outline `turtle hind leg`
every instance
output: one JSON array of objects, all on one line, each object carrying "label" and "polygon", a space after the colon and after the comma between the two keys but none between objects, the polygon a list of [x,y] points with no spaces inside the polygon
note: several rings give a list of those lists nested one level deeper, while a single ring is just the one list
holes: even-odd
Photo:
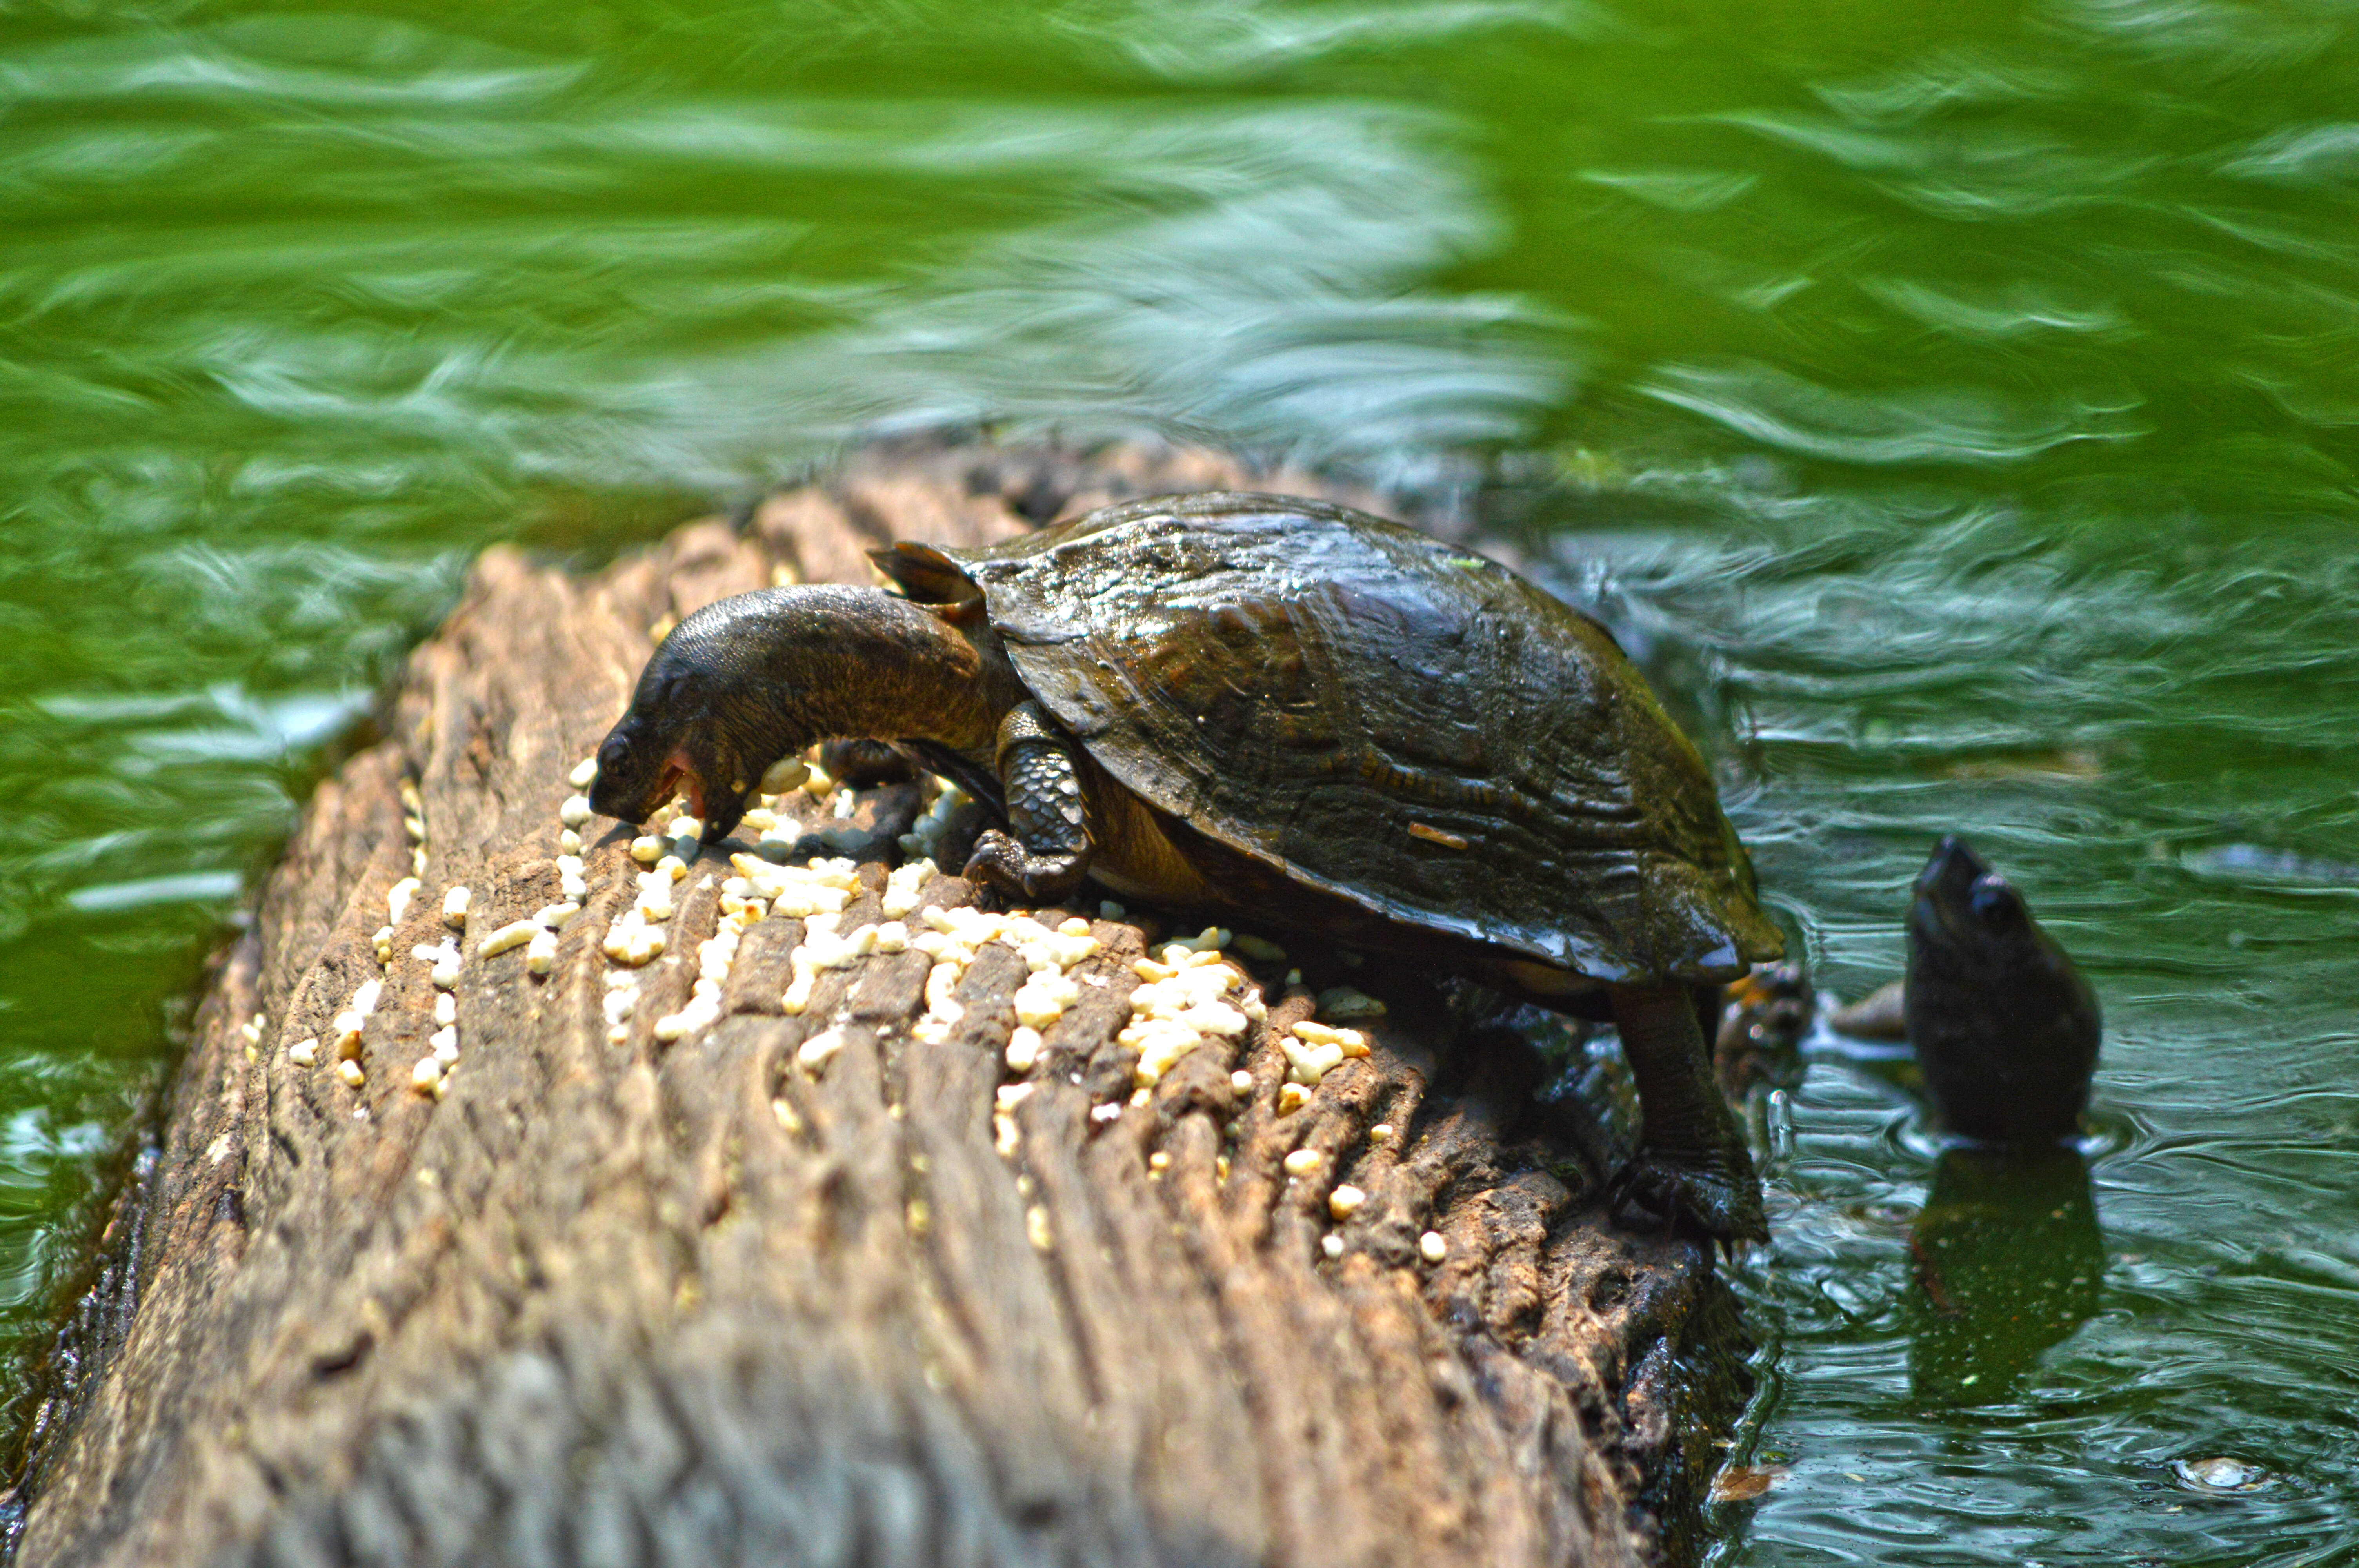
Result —
[{"label": "turtle hind leg", "polygon": [[1034,701],[1012,708],[999,728],[996,761],[1010,831],[989,829],[978,838],[964,874],[1014,901],[1057,901],[1074,892],[1084,880],[1093,853],[1086,801],[1071,740]]},{"label": "turtle hind leg", "polygon": [[1741,1130],[1715,1086],[1694,1000],[1686,986],[1666,985],[1652,988],[1615,987],[1611,993],[1616,1026],[1641,1098],[1642,1128],[1638,1152],[1608,1185],[1607,1201],[1618,1222],[1630,1228],[1685,1231],[1724,1243],[1768,1238],[1759,1181]]}]

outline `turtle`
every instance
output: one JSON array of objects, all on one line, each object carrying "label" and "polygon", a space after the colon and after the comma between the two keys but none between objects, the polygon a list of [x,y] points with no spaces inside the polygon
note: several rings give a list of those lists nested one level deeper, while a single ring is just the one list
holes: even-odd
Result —
[{"label": "turtle", "polygon": [[2022,893],[1988,866],[1962,838],[1951,833],[1940,839],[1913,888],[1908,920],[1909,960],[1902,998],[1905,1030],[1931,1099],[1945,1126],[1968,1139],[2004,1144],[2049,1143],[2076,1135],[2100,1053],[2102,1017],[2097,998],[2065,950],[2034,918]]},{"label": "turtle", "polygon": [[735,827],[766,763],[833,737],[882,738],[987,805],[997,824],[979,837],[965,873],[1011,901],[1056,902],[1091,877],[1120,897],[1227,912],[1270,928],[1307,928],[1346,948],[1428,959],[1515,998],[1616,1023],[1642,1101],[1639,1149],[1609,1185],[1614,1212],[1726,1242],[1767,1237],[1757,1179],[1745,1141],[1712,1080],[1698,1010],[1716,1015],[1720,986],[1784,948],[1704,762],[1606,629],[1497,563],[1403,525],[1323,501],[1221,492],[1133,500],[978,549],[901,543],[871,554],[893,589],[812,584],[725,598],[681,620],[647,663],[626,711],[599,749],[592,809],[636,824],[685,787],[707,843]]}]

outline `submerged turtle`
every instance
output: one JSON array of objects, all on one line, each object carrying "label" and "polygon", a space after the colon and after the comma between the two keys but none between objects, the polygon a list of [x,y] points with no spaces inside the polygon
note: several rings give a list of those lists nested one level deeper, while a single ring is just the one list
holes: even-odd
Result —
[{"label": "submerged turtle", "polygon": [[1933,1107],[1951,1131],[1984,1142],[2038,1145],[2075,1134],[2099,1055],[2102,1030],[2100,1004],[2067,953],[2033,918],[2021,893],[1953,833],[1940,839],[1913,886],[1907,921],[1909,957],[1907,976],[1829,1015],[1829,1026],[1841,1034],[1909,1042]]},{"label": "submerged turtle", "polygon": [[760,590],[720,601],[681,621],[645,668],[629,709],[600,748],[594,808],[638,823],[685,785],[709,843],[734,828],[766,763],[832,737],[885,737],[988,804],[1005,825],[979,839],[965,872],[1015,898],[1050,902],[1092,877],[1120,893],[1169,904],[1226,907],[1256,923],[1306,926],[1346,946],[1438,959],[1516,997],[1616,1021],[1644,1106],[1640,1153],[1616,1178],[1615,1197],[1723,1239],[1765,1236],[1757,1180],[1744,1141],[1710,1076],[1698,999],[1783,948],[1703,762],[1603,628],[1495,564],[1383,520],[1321,502],[1213,492],[1126,503],[990,547],[951,551],[906,543],[873,555],[903,593],[823,585]]},{"label": "submerged turtle", "polygon": [[1905,1029],[1934,1103],[1949,1128],[1969,1138],[2004,1143],[2045,1142],[2076,1133],[2100,1049],[2101,1018],[2095,996],[2060,946],[2034,920],[2022,895],[1953,834],[1940,839],[1916,883],[1908,920],[1910,958],[1904,991]]}]

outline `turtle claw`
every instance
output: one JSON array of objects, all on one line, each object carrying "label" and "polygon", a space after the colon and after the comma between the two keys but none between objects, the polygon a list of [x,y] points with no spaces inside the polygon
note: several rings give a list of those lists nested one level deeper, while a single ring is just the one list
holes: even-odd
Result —
[{"label": "turtle claw", "polygon": [[994,892],[1008,902],[1004,907],[1050,903],[1067,895],[1082,881],[1087,858],[1074,855],[1050,856],[1033,853],[1005,831],[992,827],[979,836],[963,872],[966,879]]},{"label": "turtle claw", "polygon": [[1615,1224],[1626,1229],[1697,1236],[1728,1249],[1733,1261],[1736,1242],[1767,1240],[1767,1229],[1757,1181],[1748,1169],[1737,1173],[1722,1169],[1716,1163],[1697,1165],[1678,1162],[1663,1156],[1642,1152],[1623,1166],[1607,1184],[1604,1196]]}]

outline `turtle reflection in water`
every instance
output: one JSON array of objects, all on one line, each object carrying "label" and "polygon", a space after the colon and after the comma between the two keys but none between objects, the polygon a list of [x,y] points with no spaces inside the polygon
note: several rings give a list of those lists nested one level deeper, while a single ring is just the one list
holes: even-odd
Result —
[{"label": "turtle reflection in water", "polygon": [[1615,1204],[1724,1241],[1767,1235],[1757,1180],[1742,1135],[1711,1080],[1698,1010],[1716,1016],[1718,987],[1783,950],[1702,760],[1603,629],[1497,565],[1368,515],[1318,502],[1217,492],[1124,503],[983,550],[901,546],[874,555],[901,592],[814,585],[738,595],[687,617],[657,652],[600,754],[594,807],[636,823],[685,786],[710,843],[730,832],[767,762],[830,738],[881,737],[976,795],[1006,824],[982,836],[965,871],[1013,900],[1054,901],[1091,876],[1117,892],[1169,905],[1226,908],[1256,923],[1306,927],[1348,946],[1440,961],[1514,997],[1616,1022],[1642,1100],[1640,1152],[1615,1178]]},{"label": "turtle reflection in water", "polygon": [[1911,1228],[1910,1251],[1919,1291],[1908,1303],[1911,1381],[1919,1400],[1968,1405],[2006,1400],[2044,1351],[2066,1338],[2098,1310],[2107,1259],[2082,1153],[2067,1144],[2011,1148],[1962,1145],[1942,1152],[1930,1193]]}]

